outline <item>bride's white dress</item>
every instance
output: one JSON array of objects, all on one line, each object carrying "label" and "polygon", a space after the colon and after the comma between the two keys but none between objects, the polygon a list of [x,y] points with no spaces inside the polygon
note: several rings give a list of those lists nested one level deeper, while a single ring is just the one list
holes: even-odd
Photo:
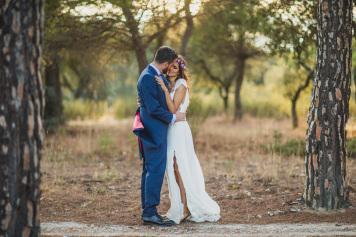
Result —
[{"label": "bride's white dress", "polygon": [[[174,171],[174,157],[175,155],[177,164],[184,186],[186,194],[188,208],[191,214],[190,221],[199,222],[207,221],[214,222],[220,220],[220,207],[207,193],[205,189],[205,183],[204,178],[200,164],[195,152],[191,130],[187,121],[181,121],[169,126],[168,132],[167,161],[166,175],[168,183],[170,202],[170,207],[166,215],[170,219],[179,224],[181,219],[183,218],[183,206],[180,194],[180,190],[175,178]],[[189,90],[187,90],[185,97],[178,110],[181,112],[186,112],[189,105]],[[187,87],[186,81],[183,79],[178,79],[170,95],[173,101],[175,91],[181,86]]]}]

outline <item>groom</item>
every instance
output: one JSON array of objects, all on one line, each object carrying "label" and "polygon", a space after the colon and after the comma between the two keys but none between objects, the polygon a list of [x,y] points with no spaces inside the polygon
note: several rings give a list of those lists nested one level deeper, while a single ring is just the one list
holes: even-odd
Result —
[{"label": "groom", "polygon": [[164,226],[171,226],[175,222],[163,217],[157,213],[157,207],[160,202],[160,195],[166,167],[167,153],[167,132],[169,124],[172,123],[185,120],[185,113],[179,113],[173,114],[169,112],[166,103],[165,94],[155,80],[155,76],[160,76],[168,86],[168,80],[163,76],[172,62],[178,57],[176,53],[172,48],[165,46],[161,46],[155,53],[154,61],[143,70],[138,80],[137,89],[138,93],[140,116],[144,129],[135,132],[142,142],[143,157],[143,168],[141,182],[141,198],[143,211],[142,218],[144,224],[154,224]]}]

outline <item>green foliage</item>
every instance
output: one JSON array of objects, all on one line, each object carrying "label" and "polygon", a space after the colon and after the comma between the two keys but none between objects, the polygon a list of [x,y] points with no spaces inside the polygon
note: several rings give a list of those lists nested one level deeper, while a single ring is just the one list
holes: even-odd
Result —
[{"label": "green foliage", "polygon": [[95,100],[105,100],[108,98],[112,84],[117,83],[117,72],[109,65],[105,65],[106,57],[105,55],[99,55],[92,57],[88,54],[79,53],[79,54],[72,53],[69,55],[62,56],[61,69],[61,74],[62,88],[65,97],[74,99]]},{"label": "green foliage", "polygon": [[113,139],[112,135],[111,135],[107,133],[104,133],[100,135],[97,141],[99,149],[99,151],[98,151],[101,155],[106,156],[113,152],[113,147],[115,144],[114,140]]},{"label": "green foliage", "polygon": [[59,116],[61,117],[57,117],[47,118],[45,121],[45,127],[46,131],[50,133],[55,132],[57,132],[59,130],[60,126],[64,124],[65,122],[65,118],[64,120],[63,116]]},{"label": "green foliage", "polygon": [[[315,61],[315,53],[316,31],[317,26],[316,21],[316,13],[317,1],[303,0],[296,1],[274,1],[271,5],[270,3],[266,12],[268,15],[268,24],[265,24],[264,34],[271,39],[268,43],[268,46],[273,54],[286,54],[288,57],[291,52],[293,54],[293,58],[298,61],[301,60],[308,64],[308,61]],[[312,63],[311,65],[316,63]]]},{"label": "green foliage", "polygon": [[296,1],[275,1],[269,5],[268,14],[268,23],[263,33],[269,40],[267,45],[272,55],[282,56],[287,64],[288,68],[284,74],[282,85],[279,91],[284,94],[286,98],[296,103],[299,99],[302,92],[306,91],[310,94],[311,81],[313,69],[315,68],[316,40],[316,11],[317,1],[302,0]]},{"label": "green foliage", "polygon": [[354,137],[352,138],[347,140],[346,144],[346,148],[348,155],[348,157],[355,159],[356,159],[356,137]]},{"label": "green foliage", "polygon": [[262,143],[261,148],[267,152],[271,153],[275,153],[284,156],[298,156],[303,157],[305,153],[305,141],[301,139],[295,139],[287,140],[287,141],[283,143],[282,140],[282,135],[279,131],[275,130],[274,133],[273,138],[273,142],[268,144],[263,144]]},{"label": "green foliage", "polygon": [[278,130],[274,130],[273,139],[274,143],[272,144],[281,144],[282,139],[282,135]]},{"label": "green foliage", "polygon": [[266,117],[281,118],[285,118],[290,116],[282,110],[279,105],[267,100],[268,101],[256,102],[249,102],[244,104],[244,111],[253,116],[258,117]]},{"label": "green foliage", "polygon": [[194,96],[190,98],[190,102],[189,107],[187,113],[187,119],[191,128],[193,136],[194,137],[196,136],[199,131],[200,127],[209,116],[215,114],[216,112],[217,111],[213,108],[215,107],[205,105],[202,99],[203,98],[201,98],[197,96]]},{"label": "green foliage", "polygon": [[[349,105],[349,110],[350,116],[352,116],[356,117],[356,99],[354,98],[350,98]],[[356,91],[356,88],[355,89]]]},{"label": "green foliage", "polygon": [[[275,153],[284,156],[298,156],[303,157],[305,154],[305,141],[302,139],[292,139],[285,141],[287,142],[282,142],[282,135],[279,131],[275,130],[273,136],[273,142],[271,143],[266,144],[262,144],[261,147],[264,151],[271,153]],[[352,137],[354,138],[347,139],[346,144],[347,156],[350,158],[356,159],[356,137]]]},{"label": "green foliage", "polygon": [[[219,1],[210,0],[201,2],[199,14],[195,15],[193,36],[190,41],[187,57],[195,86],[201,91],[210,89],[213,93],[206,95],[199,94],[197,98],[192,98],[189,116],[193,127],[197,126],[210,115],[223,111],[217,88],[223,86],[209,77],[198,61],[204,59],[211,72],[226,84],[231,85],[229,92],[230,109],[232,109],[235,77],[229,77],[236,74],[236,59],[239,46],[248,55],[258,52],[257,57],[248,60],[245,70],[245,78],[241,92],[243,110],[253,116],[281,118],[288,117],[290,113],[290,99],[309,73],[300,64],[299,60],[312,68],[315,60],[315,2],[309,0],[291,1],[273,1],[269,4],[258,0],[244,1],[223,0]],[[156,3],[148,4],[150,0],[128,1],[93,1],[75,0],[71,1],[51,0],[46,2],[44,60],[50,62],[56,54],[60,59],[60,76],[64,102],[64,117],[70,119],[98,118],[110,106],[117,119],[132,117],[136,108],[136,99],[137,65],[135,50],[138,46],[133,44],[131,31],[123,9],[129,10],[135,17],[139,31],[138,40],[142,42],[148,59],[152,58],[154,51],[160,43],[168,44],[178,49],[181,43],[181,36],[186,24],[184,17],[183,2],[176,5],[177,14],[167,10],[165,0],[158,9]],[[309,91],[305,90],[298,103],[298,114],[304,114],[309,104]],[[353,93],[350,102],[350,116],[356,115],[355,93]],[[99,8],[97,13],[83,13],[78,8]],[[100,102],[87,102],[91,100],[105,100],[110,105]],[[107,2],[111,2],[111,9],[105,10]],[[259,44],[265,40],[268,36],[266,47]],[[58,118],[54,118],[48,123],[58,123]],[[267,52],[283,57],[271,57]],[[279,71],[273,71],[272,67],[280,67]],[[282,77],[272,81],[270,77]],[[260,51],[266,55],[262,59]],[[356,91],[354,83],[352,92]],[[136,18],[142,14],[143,18]],[[353,53],[353,62],[356,57]]]},{"label": "green foliage", "polygon": [[92,119],[96,119],[103,115],[104,113],[108,111],[108,104],[105,102],[99,101],[85,100],[77,99],[79,100],[68,101],[64,101],[64,117],[69,120],[72,120],[81,119],[81,120],[90,118]]},{"label": "green foliage", "polygon": [[[256,47],[255,43],[259,36],[260,29],[266,20],[262,10],[266,7],[258,1],[254,0],[248,1],[239,1],[223,0],[218,4],[214,1],[209,1],[203,4],[202,9],[202,14],[199,15],[193,36],[191,42],[191,46],[189,55],[191,60],[194,61],[193,67],[196,74],[199,74],[198,78],[203,79],[204,86],[211,86],[219,89],[221,98],[227,98],[234,89],[230,89],[238,77],[238,73],[242,70],[240,63],[243,57],[245,59],[263,54],[261,48]],[[262,72],[255,67],[254,69],[260,76]],[[261,83],[257,78],[256,82]]]},{"label": "green foliage", "polygon": [[114,102],[113,107],[114,114],[115,118],[120,119],[126,118],[133,117],[135,112],[137,108],[137,103],[136,99],[132,98],[122,99],[118,99]]},{"label": "green foliage", "polygon": [[277,152],[279,151],[282,155],[289,156],[293,156],[291,155],[298,156],[304,156],[305,150],[305,141],[300,139],[290,139],[292,140],[288,140],[287,142],[276,147]]},{"label": "green foliage", "polygon": [[[295,96],[296,92],[301,85],[305,84],[305,82],[308,77],[309,72],[299,67],[294,62],[287,60],[287,67],[284,73],[283,78],[283,83],[282,81],[283,87],[281,88],[284,92],[284,96],[290,100],[291,99]],[[308,89],[308,94],[312,93],[311,92],[312,83],[309,83]]]},{"label": "green foliage", "polygon": [[[242,87],[245,88],[241,91],[241,95],[244,111],[254,116],[262,117],[285,118],[289,118],[291,113],[291,102],[284,93],[284,92],[289,89],[284,87],[284,73],[290,69],[283,59],[276,57],[271,57],[268,61],[272,61],[266,65],[261,65],[258,61],[255,63],[256,60],[251,60],[248,64],[252,71],[254,71],[256,66],[260,67],[263,66],[268,68],[264,76],[264,85],[256,85],[255,81],[247,80]],[[304,90],[300,95],[300,96],[297,108],[298,115],[300,115],[300,121],[306,118],[310,100],[310,90]]]}]

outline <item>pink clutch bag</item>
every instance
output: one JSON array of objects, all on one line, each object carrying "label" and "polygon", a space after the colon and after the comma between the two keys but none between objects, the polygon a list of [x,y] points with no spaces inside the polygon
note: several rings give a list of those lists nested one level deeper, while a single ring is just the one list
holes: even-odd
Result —
[{"label": "pink clutch bag", "polygon": [[[143,124],[140,117],[140,112],[138,108],[137,110],[134,119],[132,127],[132,131],[137,135],[138,135],[138,131],[143,130],[144,128]],[[141,160],[144,158],[144,155],[142,142],[139,136],[137,138],[138,140],[139,156]]]},{"label": "pink clutch bag", "polygon": [[140,115],[139,108],[136,112],[133,123],[132,127],[132,131],[134,132],[138,130],[144,129],[144,127],[141,120]]}]

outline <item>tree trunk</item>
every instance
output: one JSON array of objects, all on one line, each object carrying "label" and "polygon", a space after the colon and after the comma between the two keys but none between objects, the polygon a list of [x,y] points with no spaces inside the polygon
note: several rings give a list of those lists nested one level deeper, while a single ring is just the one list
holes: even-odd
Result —
[{"label": "tree trunk", "polygon": [[146,49],[141,45],[140,45],[137,40],[137,44],[135,43],[133,44],[136,44],[135,51],[137,61],[138,65],[139,74],[145,69],[148,64],[148,61],[146,55]]},{"label": "tree trunk", "polygon": [[318,44],[317,57],[317,67],[315,79],[313,86],[312,97],[308,118],[308,126],[306,142],[306,154],[305,158],[306,176],[305,191],[304,196],[306,201],[306,205],[315,209],[327,210],[341,208],[347,206],[348,200],[348,195],[346,179],[346,150],[345,146],[346,138],[345,126],[348,119],[349,113],[350,86],[351,80],[351,48],[352,32],[351,28],[352,20],[352,0],[339,1],[329,0],[319,0],[318,7],[318,25],[317,40]]},{"label": "tree trunk", "polygon": [[184,8],[185,12],[186,28],[182,38],[182,43],[180,53],[185,57],[187,53],[187,51],[189,40],[193,32],[194,25],[193,22],[193,16],[191,15],[190,8],[191,0],[184,0],[185,4]]},{"label": "tree trunk", "polygon": [[310,68],[309,73],[304,83],[305,84],[303,84],[299,86],[291,100],[291,110],[292,124],[293,128],[297,128],[298,126],[298,118],[296,105],[302,91],[306,89],[309,85],[309,83],[312,79],[314,75],[314,70],[311,70]]},{"label": "tree trunk", "polygon": [[219,94],[223,101],[224,111],[226,114],[228,110],[228,101],[229,89],[231,88],[227,87],[219,87]]},{"label": "tree trunk", "polygon": [[291,100],[291,112],[292,124],[293,128],[297,128],[298,126],[298,118],[296,106],[297,102],[297,99],[294,98],[294,96]]},{"label": "tree trunk", "polygon": [[356,101],[356,66],[354,66],[353,75],[353,80],[355,88],[354,97],[355,103]]},{"label": "tree trunk", "polygon": [[134,49],[138,65],[139,74],[143,71],[146,66],[147,66],[148,62],[146,54],[146,47],[145,47],[139,32],[139,28],[138,23],[135,19],[130,9],[130,5],[126,5],[129,3],[125,3],[122,7],[123,13],[125,17],[127,26],[131,35],[131,40],[133,49]]},{"label": "tree trunk", "polygon": [[42,39],[43,5],[42,0],[13,0],[11,1],[0,1],[0,111],[0,236],[39,236],[40,229],[39,216],[40,176],[40,163],[41,155],[40,151],[43,144],[43,134],[42,121],[44,110],[44,95],[40,75],[40,59]]},{"label": "tree trunk", "polygon": [[60,77],[59,65],[59,61],[58,57],[54,57],[51,63],[45,66],[45,97],[46,103],[45,112],[44,117],[45,115],[45,127],[50,130],[63,123],[63,112],[62,95]]},{"label": "tree trunk", "polygon": [[243,81],[244,77],[244,72],[246,60],[242,55],[237,61],[238,74],[236,78],[235,91],[235,105],[234,120],[239,119],[241,119],[243,115],[243,111],[242,106],[240,94]]},{"label": "tree trunk", "polygon": [[228,96],[223,96],[223,100],[224,110],[226,114],[228,110]]}]

